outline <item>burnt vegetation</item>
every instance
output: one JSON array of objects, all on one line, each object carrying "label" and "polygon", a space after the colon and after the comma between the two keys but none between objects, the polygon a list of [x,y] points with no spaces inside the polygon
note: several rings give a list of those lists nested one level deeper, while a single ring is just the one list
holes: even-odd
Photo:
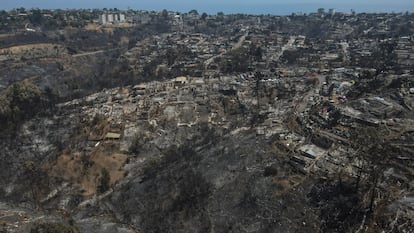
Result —
[{"label": "burnt vegetation", "polygon": [[187,13],[108,9],[96,10],[49,10],[21,8],[0,12],[0,192],[1,232],[19,232],[16,227],[32,232],[94,233],[119,232],[347,232],[412,232],[413,169],[414,47],[413,13],[371,14],[343,13],[321,8],[315,13],[284,16],[231,14],[218,13],[213,15],[192,10]]}]

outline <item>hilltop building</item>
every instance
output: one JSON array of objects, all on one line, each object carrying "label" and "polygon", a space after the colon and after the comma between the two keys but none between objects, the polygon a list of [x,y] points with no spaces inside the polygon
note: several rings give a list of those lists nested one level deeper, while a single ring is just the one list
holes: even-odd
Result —
[{"label": "hilltop building", "polygon": [[99,22],[100,24],[104,24],[121,23],[126,21],[126,19],[125,14],[119,13],[103,13],[103,14],[99,16]]}]

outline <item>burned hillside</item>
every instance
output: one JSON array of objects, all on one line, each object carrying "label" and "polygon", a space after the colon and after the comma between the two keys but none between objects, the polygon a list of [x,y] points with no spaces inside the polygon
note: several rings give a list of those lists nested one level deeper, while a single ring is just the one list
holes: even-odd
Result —
[{"label": "burned hillside", "polygon": [[[0,146],[0,232],[303,232],[411,232],[413,228],[414,80],[412,51],[414,44],[411,29],[391,27],[413,18],[414,14],[319,14],[280,16],[230,15],[199,15],[194,13],[129,11],[125,12],[83,11],[41,12],[62,17],[54,27],[46,27],[48,20],[39,20],[37,25],[13,22],[14,34],[6,27],[0,29],[5,34],[0,36]],[[9,12],[10,19],[31,20],[23,12]],[[102,22],[103,15],[114,22]]]}]

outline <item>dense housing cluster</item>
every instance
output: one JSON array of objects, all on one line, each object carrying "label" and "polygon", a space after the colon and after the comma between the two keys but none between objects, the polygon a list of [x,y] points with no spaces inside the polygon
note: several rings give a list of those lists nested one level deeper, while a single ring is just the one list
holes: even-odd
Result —
[{"label": "dense housing cluster", "polygon": [[185,13],[167,11],[157,12],[112,9],[94,10],[65,10],[16,9],[0,12],[0,158],[0,232],[39,232],[45,229],[64,229],[69,232],[404,232],[413,230],[414,78],[414,13],[361,14],[319,10],[315,13],[286,15],[200,14],[195,10]]}]

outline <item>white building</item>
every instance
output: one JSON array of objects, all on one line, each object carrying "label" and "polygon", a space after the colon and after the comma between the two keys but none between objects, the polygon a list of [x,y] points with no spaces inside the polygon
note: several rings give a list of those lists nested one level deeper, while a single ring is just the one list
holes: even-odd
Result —
[{"label": "white building", "polygon": [[126,18],[124,14],[116,13],[105,13],[99,16],[99,23],[102,24],[109,24],[119,22],[125,22],[126,20]]},{"label": "white building", "polygon": [[125,22],[126,20],[126,18],[124,14],[119,14],[119,21],[121,22]]},{"label": "white building", "polygon": [[111,23],[114,22],[114,15],[112,14],[107,14],[107,23]]},{"label": "white building", "polygon": [[105,14],[101,14],[103,15],[99,15],[99,23],[102,24],[106,24],[107,22],[107,15]]}]

